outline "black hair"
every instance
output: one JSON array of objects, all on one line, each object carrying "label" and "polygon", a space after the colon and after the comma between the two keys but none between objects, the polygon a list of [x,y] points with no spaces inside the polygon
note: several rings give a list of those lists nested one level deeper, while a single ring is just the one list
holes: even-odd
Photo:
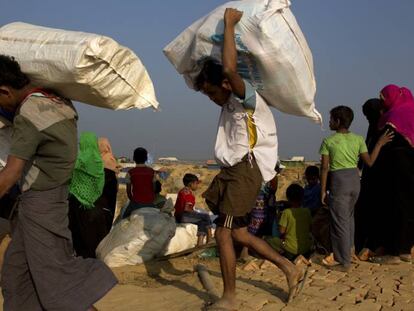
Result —
[{"label": "black hair", "polygon": [[376,98],[372,98],[372,99],[367,100],[362,107],[362,110],[365,117],[366,117],[370,124],[377,125],[378,122],[381,116],[382,105],[382,101],[380,99]]},{"label": "black hair", "polygon": [[156,180],[154,186],[154,190],[155,194],[159,194],[162,190],[162,185],[160,181]]},{"label": "black hair", "polygon": [[202,69],[195,81],[194,87],[198,92],[203,86],[206,82],[212,85],[217,86],[221,86],[224,79],[225,78],[223,74],[223,69],[222,65],[215,60],[211,58],[207,58],[202,61]]},{"label": "black hair", "polygon": [[137,148],[134,151],[133,159],[136,164],[143,164],[147,161],[148,157],[148,153],[147,150],[141,147]]},{"label": "black hair", "polygon": [[320,171],[318,167],[313,165],[309,166],[305,169],[305,176],[318,176],[319,178],[320,172]]},{"label": "black hair", "polygon": [[11,87],[16,90],[21,89],[30,83],[30,80],[28,76],[22,72],[20,66],[17,61],[13,57],[0,54],[0,86],[6,86]]},{"label": "black hair", "polygon": [[196,182],[199,180],[197,176],[193,174],[188,173],[186,174],[185,174],[183,178],[183,183],[185,187],[186,185],[186,187],[190,185],[191,184],[189,183]]},{"label": "black hair", "polygon": [[350,126],[354,118],[354,114],[352,109],[350,107],[346,106],[338,106],[334,108],[329,112],[334,121],[339,121],[339,128],[341,128],[348,129]]},{"label": "black hair", "polygon": [[292,184],[287,188],[286,192],[286,196],[289,201],[298,202],[302,202],[304,197],[304,188],[302,187],[298,184]]}]

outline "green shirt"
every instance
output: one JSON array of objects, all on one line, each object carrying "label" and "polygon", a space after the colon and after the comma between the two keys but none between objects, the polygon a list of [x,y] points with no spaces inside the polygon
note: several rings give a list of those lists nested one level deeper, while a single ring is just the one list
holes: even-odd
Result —
[{"label": "green shirt", "polygon": [[348,133],[336,133],[324,139],[320,148],[320,154],[329,156],[330,171],[334,171],[344,169],[357,168],[357,166],[360,154],[368,152],[367,147],[365,141],[363,137],[350,132]]},{"label": "green shirt", "polygon": [[285,238],[284,239],[285,243],[283,247],[285,250],[293,254],[303,254],[309,251],[311,247],[311,238],[310,233],[311,219],[312,221],[310,210],[307,208],[288,208],[283,211],[279,223],[279,225],[286,228]]},{"label": "green shirt", "polygon": [[58,98],[48,98],[39,93],[34,93],[25,100],[19,108],[13,122],[13,132],[10,150],[10,154],[27,162],[20,184],[22,191],[26,191],[30,189],[40,191],[52,189],[69,182],[73,168],[75,164],[77,152],[77,127],[76,125],[77,115],[75,110],[71,103]]}]

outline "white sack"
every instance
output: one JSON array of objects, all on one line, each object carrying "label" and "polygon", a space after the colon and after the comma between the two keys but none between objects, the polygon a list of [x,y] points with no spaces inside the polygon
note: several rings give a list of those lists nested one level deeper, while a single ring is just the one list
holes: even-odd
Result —
[{"label": "white sack", "polygon": [[160,256],[163,256],[180,252],[185,250],[190,249],[195,247],[198,239],[197,234],[198,227],[194,224],[185,223],[181,224],[177,224],[176,231],[174,236],[169,242],[167,246],[164,251],[160,253]]},{"label": "white sack", "polygon": [[29,76],[35,85],[55,90],[62,96],[78,101],[100,107],[117,110],[121,109],[158,107],[152,82],[145,68],[138,57],[129,49],[120,45],[111,38],[94,34],[49,28],[17,22],[0,27],[0,54],[12,56],[18,61],[23,72]]},{"label": "white sack", "polygon": [[174,217],[165,214],[154,208],[142,208],[132,212],[131,216],[115,224],[110,232],[100,243],[97,248],[96,253],[97,257],[102,260],[110,267],[115,267],[140,264],[151,259],[163,250],[170,239],[174,236],[176,227]]},{"label": "white sack", "polygon": [[321,116],[315,108],[314,101],[316,90],[316,84],[313,69],[313,61],[311,52],[294,16],[289,8],[291,2],[287,0],[246,0],[229,2],[219,7],[209,14],[195,22],[164,48],[164,53],[180,74],[184,75],[187,83],[192,89],[194,79],[200,71],[199,63],[206,57],[212,57],[221,62],[221,53],[224,27],[223,18],[226,7],[235,8],[244,12],[243,17],[236,27],[236,47],[238,51],[238,71],[244,79],[250,81],[270,105],[286,113],[308,117],[317,122],[321,123]]}]

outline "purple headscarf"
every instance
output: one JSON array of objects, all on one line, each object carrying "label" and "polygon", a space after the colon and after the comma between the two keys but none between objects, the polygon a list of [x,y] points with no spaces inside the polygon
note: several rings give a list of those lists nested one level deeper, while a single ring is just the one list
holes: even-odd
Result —
[{"label": "purple headscarf", "polygon": [[411,92],[408,88],[402,87],[401,88],[395,85],[388,85],[382,89],[380,94],[383,101],[385,112],[381,118],[379,124],[380,130],[387,124],[393,127],[395,131],[402,135],[410,144],[414,148],[414,98]]}]

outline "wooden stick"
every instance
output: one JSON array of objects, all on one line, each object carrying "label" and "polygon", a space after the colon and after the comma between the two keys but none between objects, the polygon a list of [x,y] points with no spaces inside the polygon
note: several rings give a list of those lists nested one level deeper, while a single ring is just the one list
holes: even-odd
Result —
[{"label": "wooden stick", "polygon": [[166,260],[183,256],[196,252],[207,249],[212,248],[216,246],[216,243],[208,243],[210,244],[206,244],[192,248],[168,255],[154,258],[154,260],[159,261]]}]

